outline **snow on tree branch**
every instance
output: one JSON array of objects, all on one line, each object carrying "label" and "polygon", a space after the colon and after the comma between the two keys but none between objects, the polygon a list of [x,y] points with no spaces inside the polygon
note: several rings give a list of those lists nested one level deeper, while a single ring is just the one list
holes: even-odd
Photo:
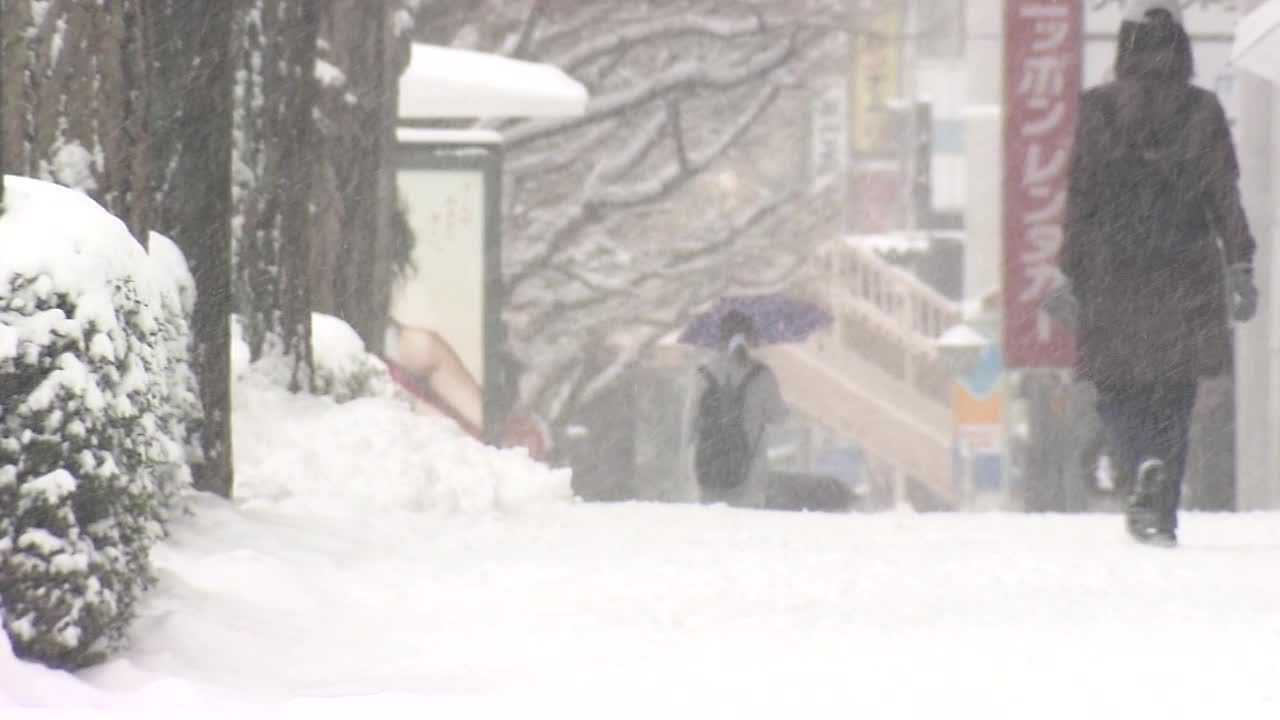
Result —
[{"label": "snow on tree branch", "polygon": [[[556,302],[528,321],[526,332],[547,342],[540,352],[543,367],[529,379],[531,396],[557,399],[542,405],[552,418],[568,418],[578,404],[591,401],[660,341],[724,294],[778,291],[806,267],[811,253],[803,246],[777,251],[769,239],[782,229],[776,223],[782,210],[809,211],[793,192],[770,199],[723,233],[675,257],[672,263],[656,257],[650,259],[626,258],[628,264],[642,263],[645,269],[629,275],[617,268],[597,267],[566,259],[554,265],[553,271],[561,280]],[[614,349],[609,363],[591,372],[571,373],[562,365],[580,362],[580,352],[560,339],[585,332]],[[575,294],[566,283],[577,283],[583,292],[574,301]],[[619,277],[629,278],[629,286],[618,287]],[[545,387],[567,383],[574,388]]]},{"label": "snow on tree branch", "polygon": [[657,19],[643,24],[627,27],[597,38],[558,57],[553,57],[550,61],[570,73],[575,73],[594,61],[625,51],[630,48],[660,38],[665,41],[686,36],[701,36],[724,39],[760,34],[766,30],[763,17],[725,18],[690,16],[677,16]]},{"label": "snow on tree branch", "polygon": [[625,186],[617,186],[603,190],[589,202],[600,208],[618,208],[636,205],[660,199],[672,192],[683,180],[705,169],[725,154],[750,129],[763,113],[778,97],[779,89],[775,86],[769,86],[759,93],[735,124],[728,129],[719,140],[700,152],[692,155],[687,168],[682,168],[680,163],[674,163],[655,176],[645,181]]},{"label": "snow on tree branch", "polygon": [[501,54],[513,57],[522,57],[528,50],[534,38],[539,23],[544,17],[545,0],[531,0],[529,8],[521,25],[520,31],[512,35],[502,49]]},{"label": "snow on tree branch", "polygon": [[531,151],[514,157],[507,164],[505,170],[508,176],[517,180],[532,174],[552,174],[581,161],[583,156],[602,143],[614,137],[619,128],[616,123],[603,123],[578,137],[566,138],[560,143],[548,148],[539,147],[539,152],[535,154]]},{"label": "snow on tree branch", "polygon": [[646,5],[624,0],[503,2],[477,0],[469,18],[452,21],[467,46],[516,53],[527,59],[558,64],[589,86],[594,97],[582,118],[486,123],[504,133],[506,153],[504,275],[506,332],[525,369],[520,381],[521,404],[557,425],[572,422],[579,407],[616,383],[660,341],[724,293],[781,288],[806,269],[814,244],[832,230],[834,192],[814,198],[804,194],[804,154],[795,151],[807,140],[807,114],[812,101],[802,79],[845,72],[838,42],[828,42],[845,26],[842,0],[672,0]]},{"label": "snow on tree branch", "polygon": [[[566,313],[583,311],[605,304],[619,301],[643,308],[650,313],[662,308],[654,304],[646,291],[653,283],[665,280],[687,280],[694,284],[708,274],[708,269],[722,260],[722,254],[731,250],[749,233],[754,232],[783,209],[794,205],[797,196],[790,194],[775,197],[752,210],[749,215],[710,241],[702,241],[675,250],[661,258],[638,259],[629,254],[612,262],[592,263],[581,258],[563,259],[548,268],[562,279],[582,285],[589,293],[575,301],[556,303],[530,322],[537,333],[544,331],[553,320],[566,317]],[[740,278],[726,276],[728,285],[741,286],[752,284]],[[683,321],[688,317],[678,314],[668,317],[667,323]],[[632,271],[628,273],[619,265],[630,266]],[[561,297],[571,294],[562,289]],[[719,284],[715,284],[715,292],[719,292]]]},{"label": "snow on tree branch", "polygon": [[[543,251],[514,273],[508,283],[508,292],[516,292],[527,278],[569,246],[576,232],[602,213],[654,202],[669,196],[681,186],[722,157],[758,119],[777,98],[779,90],[775,87],[766,87],[738,120],[719,138],[692,156],[687,166],[682,167],[680,163],[672,163],[654,176],[640,182],[605,187],[597,191],[590,182],[574,208],[555,226]],[[635,143],[616,158],[606,160],[601,167],[606,169],[605,175],[630,166],[652,146],[667,125],[662,116],[650,126],[648,133],[641,134]]]},{"label": "snow on tree branch", "polygon": [[732,89],[766,76],[786,63],[796,50],[794,37],[789,39],[758,55],[750,62],[724,67],[717,67],[695,62],[683,62],[670,68],[648,83],[593,98],[584,116],[576,118],[530,122],[516,127],[505,134],[506,147],[513,152],[527,144],[554,135],[566,132],[632,111],[673,92],[695,93]]},{"label": "snow on tree branch", "polygon": [[684,137],[684,133],[681,119],[680,106],[675,102],[668,102],[666,106],[666,122],[675,141],[677,159],[681,168],[687,171],[691,166]]},{"label": "snow on tree branch", "polygon": [[636,132],[632,141],[617,154],[604,160],[594,169],[587,182],[588,192],[608,182],[616,180],[631,170],[648,155],[663,138],[669,127],[665,114],[655,114]]},{"label": "snow on tree branch", "polygon": [[560,22],[550,27],[544,32],[540,31],[535,34],[535,45],[543,47],[558,47],[592,29],[613,24],[620,24],[619,14],[627,9],[627,4],[618,2],[597,2],[593,3],[585,3],[578,15],[568,18],[560,18]]}]

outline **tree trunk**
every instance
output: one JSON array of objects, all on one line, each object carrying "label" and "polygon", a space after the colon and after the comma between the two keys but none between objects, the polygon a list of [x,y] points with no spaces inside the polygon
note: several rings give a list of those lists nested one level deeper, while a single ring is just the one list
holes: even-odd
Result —
[{"label": "tree trunk", "polygon": [[280,271],[279,292],[282,311],[279,332],[285,354],[293,359],[292,390],[312,386],[313,363],[311,333],[311,307],[307,273],[310,245],[311,187],[316,168],[312,155],[316,133],[314,118],[317,102],[316,58],[320,13],[319,0],[296,0],[296,10],[286,17],[296,26],[288,36],[285,54],[289,75],[287,81],[295,91],[288,94],[283,108],[281,146],[281,183],[277,185],[281,197],[282,213],[278,255]]},{"label": "tree trunk", "polygon": [[145,149],[147,134],[143,76],[145,72],[142,12],[143,0],[123,0],[111,3],[37,3],[32,0],[4,0],[3,56],[4,95],[0,105],[0,126],[6,138],[4,166],[7,171],[56,182],[88,193],[126,223],[137,236],[147,227],[151,204],[149,188],[150,157]]},{"label": "tree trunk", "polygon": [[231,3],[196,0],[146,0],[150,121],[155,135],[151,153],[156,166],[167,170],[154,178],[152,189],[159,202],[152,227],[173,240],[184,253],[194,276],[197,294],[192,321],[193,357],[203,404],[202,457],[192,464],[196,488],[230,498],[233,488],[230,392],[230,318],[233,311],[231,273],[231,158],[232,92],[231,37],[233,10]]},{"label": "tree trunk", "polygon": [[4,18],[5,14],[5,0],[0,0],[0,215],[4,210],[4,199],[5,175],[7,167],[6,158],[4,150],[4,109],[7,104],[7,100],[4,89],[5,85],[4,80],[7,54],[6,49],[7,44],[6,39]]},{"label": "tree trunk", "polygon": [[394,208],[394,136],[398,105],[398,76],[408,60],[408,38],[396,35],[393,16],[397,3],[392,0],[336,0],[326,3],[321,25],[323,61],[339,72],[326,74],[320,98],[325,131],[317,149],[322,155],[320,181],[314,190],[315,215],[312,235],[316,244],[309,271],[316,310],[343,318],[359,333],[373,353],[381,350],[393,270],[399,259],[388,228]]},{"label": "tree trunk", "polygon": [[22,174],[22,159],[24,155],[21,148],[22,138],[19,132],[22,128],[22,117],[25,113],[14,112],[15,108],[21,107],[25,85],[22,80],[26,65],[20,55],[25,50],[21,43],[23,29],[30,27],[29,17],[20,14],[18,10],[25,10],[27,0],[0,0],[0,76],[3,80],[0,84],[0,135],[5,140],[0,145],[0,168],[5,173]]},{"label": "tree trunk", "polygon": [[104,63],[97,91],[97,102],[111,108],[110,116],[118,119],[116,123],[99,125],[100,141],[105,161],[102,166],[107,185],[104,200],[108,208],[124,221],[137,240],[145,246],[152,215],[151,173],[152,165],[149,146],[146,90],[147,70],[143,14],[145,4],[155,0],[121,0],[110,5],[104,34],[101,26],[89,25],[88,32],[106,43],[98,52]]},{"label": "tree trunk", "polygon": [[255,360],[270,350],[281,352],[293,361],[292,389],[310,388],[312,374],[310,303],[307,275],[311,218],[310,197],[316,166],[313,157],[317,150],[314,116],[317,102],[316,54],[321,4],[316,0],[241,0],[238,9],[238,63],[242,79],[237,89],[236,132],[238,164],[248,172],[236,184],[238,288],[251,355]]}]

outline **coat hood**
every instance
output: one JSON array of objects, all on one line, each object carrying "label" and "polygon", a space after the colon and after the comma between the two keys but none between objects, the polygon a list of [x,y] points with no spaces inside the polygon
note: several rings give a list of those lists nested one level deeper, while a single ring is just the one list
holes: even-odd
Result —
[{"label": "coat hood", "polygon": [[1125,0],[1122,13],[1122,20],[1128,22],[1147,22],[1146,14],[1153,10],[1163,10],[1169,13],[1177,23],[1182,24],[1183,20],[1183,13],[1181,3],[1177,0]]}]

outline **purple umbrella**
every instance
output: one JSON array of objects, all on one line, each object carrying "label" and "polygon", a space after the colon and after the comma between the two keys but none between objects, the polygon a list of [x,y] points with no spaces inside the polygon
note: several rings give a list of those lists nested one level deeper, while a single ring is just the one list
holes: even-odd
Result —
[{"label": "purple umbrella", "polygon": [[722,318],[732,310],[737,310],[751,318],[756,328],[758,344],[764,345],[802,342],[818,330],[830,324],[831,316],[817,304],[777,294],[734,296],[722,298],[709,310],[693,319],[679,337],[679,341],[686,344],[712,348],[720,346],[721,342],[719,326]]}]

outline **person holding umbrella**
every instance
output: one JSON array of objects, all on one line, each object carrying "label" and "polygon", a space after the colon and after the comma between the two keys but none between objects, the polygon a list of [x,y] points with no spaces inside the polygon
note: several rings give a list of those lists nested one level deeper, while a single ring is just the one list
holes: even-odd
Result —
[{"label": "person holding umbrella", "polygon": [[685,415],[685,445],[690,462],[690,473],[700,501],[704,503],[724,503],[736,507],[763,509],[765,505],[768,483],[767,428],[785,419],[786,411],[777,380],[771,369],[751,354],[751,349],[758,341],[756,326],[750,316],[738,309],[730,309],[721,316],[719,323],[719,346],[714,357],[698,368],[693,380]]}]

